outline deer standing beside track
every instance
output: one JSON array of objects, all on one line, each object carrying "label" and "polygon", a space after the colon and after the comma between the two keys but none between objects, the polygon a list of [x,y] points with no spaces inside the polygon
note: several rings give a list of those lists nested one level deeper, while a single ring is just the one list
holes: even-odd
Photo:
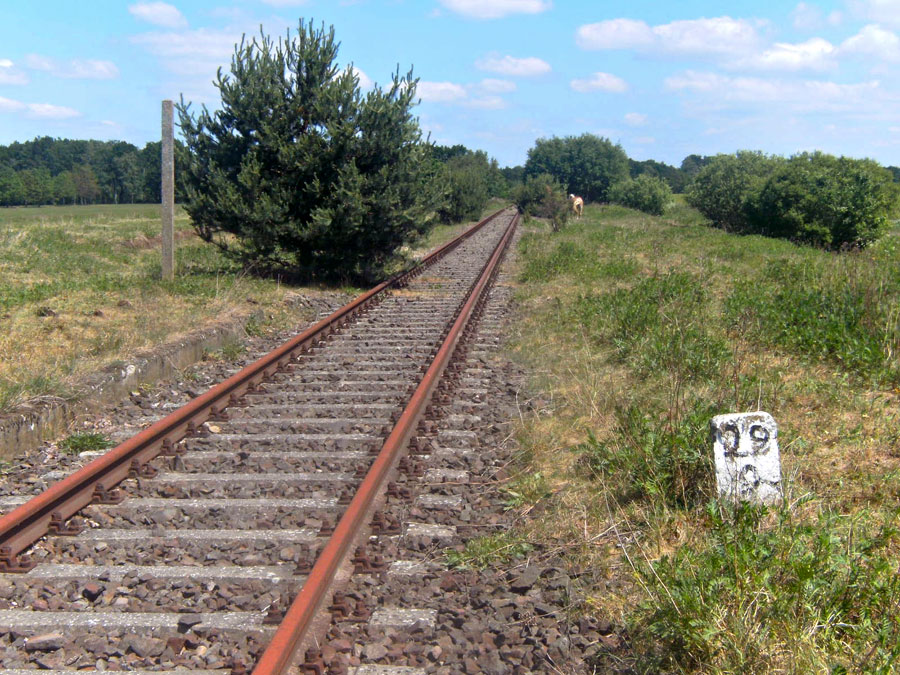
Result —
[{"label": "deer standing beside track", "polygon": [[579,218],[582,216],[584,206],[584,202],[582,198],[573,194],[569,194],[569,199],[572,205],[572,209],[576,217]]}]

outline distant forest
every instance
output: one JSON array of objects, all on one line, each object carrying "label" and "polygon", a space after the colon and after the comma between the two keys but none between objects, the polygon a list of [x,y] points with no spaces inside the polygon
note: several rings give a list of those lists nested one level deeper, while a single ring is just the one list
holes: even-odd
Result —
[{"label": "distant forest", "polygon": [[70,140],[42,137],[34,140],[0,147],[0,206],[64,204],[80,204],[157,203],[161,200],[160,187],[161,143],[150,142],[142,149],[123,141]]},{"label": "distant forest", "polygon": [[[0,206],[39,205],[146,203],[160,203],[160,142],[151,142],[140,148],[123,141],[72,140],[41,137],[34,140],[0,147]],[[639,161],[628,159],[631,178],[646,174],[665,180],[675,193],[682,193],[696,174],[711,161],[712,157],[693,154],[685,158],[679,167],[652,160]],[[472,152],[460,144],[452,147],[434,146],[433,155],[436,160],[446,163],[455,157],[467,155]],[[498,169],[510,187],[523,181],[524,166]],[[900,182],[900,167],[888,166],[896,182]],[[180,197],[180,188],[176,186],[176,198]],[[176,140],[177,150],[181,150],[181,144]],[[176,163],[180,154],[176,151]]]}]

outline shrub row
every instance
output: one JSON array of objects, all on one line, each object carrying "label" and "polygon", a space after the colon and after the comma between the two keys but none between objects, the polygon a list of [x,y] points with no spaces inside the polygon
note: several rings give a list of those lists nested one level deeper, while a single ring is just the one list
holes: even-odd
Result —
[{"label": "shrub row", "polygon": [[833,249],[865,246],[877,240],[885,232],[898,204],[898,191],[890,172],[873,160],[836,157],[820,152],[798,154],[788,159],[745,151],[730,155],[718,155],[698,173],[687,194],[687,200],[718,227],[734,232],[753,233],[793,240]]}]

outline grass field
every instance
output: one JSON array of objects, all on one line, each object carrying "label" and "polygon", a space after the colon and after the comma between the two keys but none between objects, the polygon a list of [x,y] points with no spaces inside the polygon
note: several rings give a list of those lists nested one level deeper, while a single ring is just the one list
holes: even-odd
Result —
[{"label": "grass field", "polygon": [[[159,245],[160,217],[158,205],[100,205],[0,209],[0,414],[26,399],[42,396],[70,397],[81,376],[129,355],[226,318],[264,309],[273,327],[292,320],[283,302],[288,291],[312,294],[326,290],[317,286],[289,287],[276,280],[253,278],[194,235],[187,215],[178,207],[175,220],[177,277],[172,282],[161,282]],[[409,253],[419,254],[447,240],[465,225],[437,227]]]},{"label": "grass field", "polygon": [[[618,207],[588,207],[584,218],[555,233],[535,222],[520,242],[520,304],[523,314],[512,350],[533,374],[539,409],[525,418],[519,433],[523,451],[509,489],[522,511],[541,511],[515,538],[565,553],[573,565],[596,572],[584,590],[587,600],[572,611],[594,613],[621,626],[630,650],[599,659],[598,670],[628,665],[641,672],[891,672],[900,654],[900,578],[898,574],[900,491],[900,243],[896,231],[868,251],[835,254],[756,236],[737,236],[706,227],[698,213],[678,202],[661,218]],[[779,421],[786,501],[776,508],[738,508],[716,501],[708,423],[713,414],[762,409]]]},{"label": "grass field", "polygon": [[178,275],[173,282],[160,281],[158,205],[100,205],[0,209],[0,360],[0,412],[33,396],[70,396],[79,377],[103,365],[230,314],[242,314],[258,306],[275,310],[286,291],[277,282],[256,280],[243,275],[214,249],[194,237],[186,215],[179,209],[176,214],[176,243]]}]

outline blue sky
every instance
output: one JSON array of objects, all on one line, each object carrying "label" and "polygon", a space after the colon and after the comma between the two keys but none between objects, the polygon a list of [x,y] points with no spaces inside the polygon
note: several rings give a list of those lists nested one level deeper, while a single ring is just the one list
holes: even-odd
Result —
[{"label": "blue sky", "polygon": [[0,144],[46,135],[69,138],[123,139],[139,145],[158,139],[160,100],[180,97],[215,107],[218,97],[211,83],[218,65],[227,67],[234,45],[243,33],[283,34],[303,17],[335,26],[342,64],[354,63],[364,84],[387,82],[395,68],[414,67],[422,103],[417,109],[422,127],[437,142],[483,149],[507,166],[523,163],[536,138],[591,132],[621,143],[631,157],[679,164],[685,155],[755,149],[781,154],[813,149],[900,164],[900,0],[840,0],[784,3],[634,0],[628,3],[578,0],[181,0],[170,1],[48,0],[5,4],[0,43]]}]

